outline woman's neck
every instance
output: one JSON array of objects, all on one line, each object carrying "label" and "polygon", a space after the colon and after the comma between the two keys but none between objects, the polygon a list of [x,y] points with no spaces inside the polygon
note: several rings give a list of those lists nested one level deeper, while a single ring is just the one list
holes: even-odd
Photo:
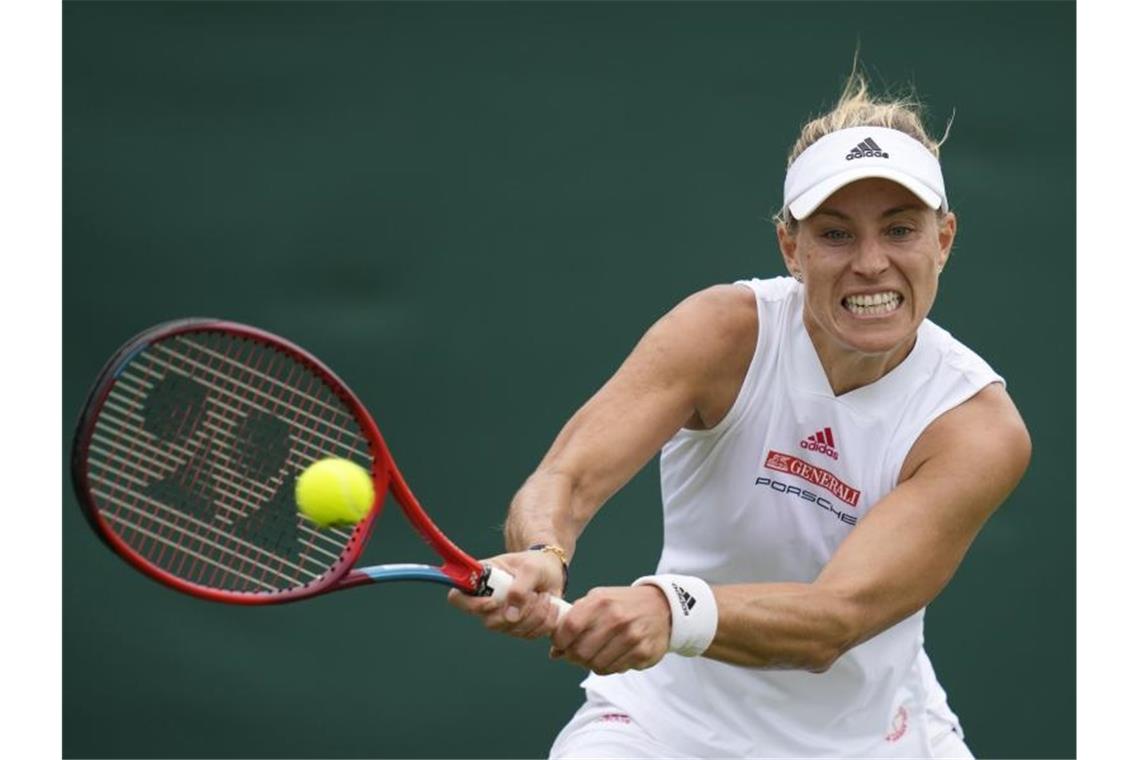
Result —
[{"label": "woman's neck", "polygon": [[839,396],[856,389],[876,382],[902,363],[914,347],[917,337],[913,335],[906,341],[887,352],[868,354],[837,342],[809,319],[805,319],[805,326],[834,395]]}]

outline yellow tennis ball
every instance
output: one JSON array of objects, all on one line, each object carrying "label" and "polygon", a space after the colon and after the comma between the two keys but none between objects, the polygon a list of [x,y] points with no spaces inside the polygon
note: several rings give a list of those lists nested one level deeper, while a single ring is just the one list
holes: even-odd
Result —
[{"label": "yellow tennis ball", "polygon": [[339,524],[356,524],[368,514],[374,501],[374,492],[371,475],[364,468],[349,460],[337,458],[327,458],[313,463],[304,470],[296,481],[295,494],[299,512],[322,528]]}]

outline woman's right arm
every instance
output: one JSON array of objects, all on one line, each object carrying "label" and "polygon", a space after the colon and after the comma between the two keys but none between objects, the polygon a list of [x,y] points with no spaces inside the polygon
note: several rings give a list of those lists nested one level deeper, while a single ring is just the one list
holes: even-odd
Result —
[{"label": "woman's right arm", "polygon": [[526,551],[534,544],[557,545],[572,558],[579,536],[600,507],[639,471],[681,427],[710,428],[724,417],[739,391],[756,346],[757,316],[752,290],[729,284],[706,289],[686,299],[651,327],[616,373],[566,424],[539,465],[513,498],[504,531],[507,553],[489,560],[516,576],[503,607],[488,599],[469,597],[454,591],[448,597],[453,605],[483,618],[486,627],[518,636],[534,637],[548,634],[554,627],[557,615],[546,594],[562,595],[562,564],[554,553]]}]

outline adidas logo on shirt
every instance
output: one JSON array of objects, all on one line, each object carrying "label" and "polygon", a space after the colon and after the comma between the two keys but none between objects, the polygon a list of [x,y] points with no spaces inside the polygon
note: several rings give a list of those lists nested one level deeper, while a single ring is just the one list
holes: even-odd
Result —
[{"label": "adidas logo on shirt", "polygon": [[681,587],[675,583],[671,583],[672,586],[680,601],[682,610],[687,617],[691,611],[695,606],[697,600]]},{"label": "adidas logo on shirt", "polygon": [[872,138],[868,137],[853,148],[846,156],[846,160],[850,161],[856,159],[867,157],[885,158],[889,158],[889,154],[885,152],[876,144]]},{"label": "adidas logo on shirt", "polygon": [[827,427],[800,441],[801,448],[822,453],[834,460],[839,460],[839,455],[835,447],[835,441],[830,427]]}]

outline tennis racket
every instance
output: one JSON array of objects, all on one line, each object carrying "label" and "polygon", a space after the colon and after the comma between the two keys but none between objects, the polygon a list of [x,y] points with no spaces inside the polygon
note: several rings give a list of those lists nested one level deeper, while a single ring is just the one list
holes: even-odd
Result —
[{"label": "tennis racket", "polygon": [[[400,473],[377,426],[361,402],[327,366],[295,344],[254,327],[211,319],[188,319],[156,325],[133,338],[113,355],[96,379],[79,420],[73,442],[71,470],[75,493],[89,524],[108,547],[144,574],[179,591],[214,601],[251,605],[289,602],[372,583],[418,581],[445,584],[474,595],[504,598],[513,577],[501,569],[481,564],[451,542],[426,514]],[[295,479],[310,463],[330,456],[351,460],[371,472],[376,497],[366,517],[355,526],[320,529],[298,513],[294,499]],[[415,529],[443,561],[440,565],[401,564],[355,567],[390,491]],[[571,605],[556,598],[562,615]]]}]

